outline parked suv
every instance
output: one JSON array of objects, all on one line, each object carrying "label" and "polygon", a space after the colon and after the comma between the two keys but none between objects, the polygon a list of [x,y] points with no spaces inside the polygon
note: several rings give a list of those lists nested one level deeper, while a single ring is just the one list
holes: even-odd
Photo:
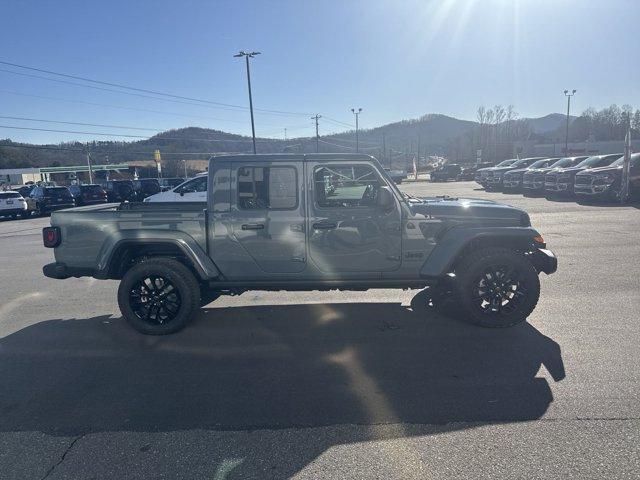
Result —
[{"label": "parked suv", "polygon": [[31,192],[28,200],[29,208],[35,215],[39,216],[47,214],[57,210],[75,207],[75,202],[73,197],[67,187],[59,186],[36,186]]},{"label": "parked suv", "polygon": [[55,261],[42,269],[46,276],[60,279],[83,276],[105,279],[119,279],[118,302],[123,316],[136,330],[148,334],[168,334],[183,328],[195,311],[218,296],[253,290],[363,290],[377,288],[430,288],[452,298],[465,318],[485,327],[506,327],[524,321],[534,309],[540,294],[539,273],[555,273],[558,261],[532,226],[526,211],[485,200],[443,197],[415,198],[402,194],[375,158],[359,154],[223,155],[210,160],[207,205],[195,203],[126,203],[56,212],[43,232],[44,246],[54,248]]},{"label": "parked suv", "polygon": [[457,180],[458,175],[462,172],[461,166],[457,164],[447,164],[430,173],[430,181],[435,182],[453,180]]},{"label": "parked suv", "polygon": [[561,168],[550,172],[545,175],[545,185],[544,189],[547,196],[556,195],[574,195],[574,188],[575,176],[579,173],[588,169],[601,167],[610,165],[614,161],[621,157],[623,154],[611,154],[609,155],[601,155],[588,157],[573,167]]},{"label": "parked suv", "polygon": [[485,190],[489,191],[496,190],[501,190],[503,187],[504,177],[506,173],[510,171],[528,167],[537,161],[546,158],[544,157],[533,157],[529,158],[520,159],[507,166],[501,167],[495,167],[488,170],[488,172],[485,186]]},{"label": "parked suv", "polygon": [[508,159],[501,162],[494,166],[486,167],[478,169],[475,174],[474,180],[483,187],[487,188],[486,187],[489,174],[494,168],[499,168],[512,165],[518,160],[516,159]]},{"label": "parked suv", "polygon": [[149,197],[153,195],[157,194],[161,192],[161,188],[158,179],[152,178],[146,178],[144,179],[134,180],[133,185],[134,193],[131,200],[140,202]]},{"label": "parked suv", "polygon": [[[582,199],[619,200],[620,197],[622,174],[624,163],[624,156],[607,166],[586,170],[575,175],[574,190],[577,197]],[[640,153],[631,154],[629,170],[630,186],[630,195],[637,198],[640,194]]]},{"label": "parked suv", "polygon": [[77,206],[89,205],[103,203],[107,203],[107,193],[100,185],[94,184],[84,184],[82,185],[70,185],[69,190],[74,199]]},{"label": "parked suv", "polygon": [[18,216],[22,217],[27,215],[27,205],[25,200],[18,191],[0,191],[0,217],[5,217],[9,216],[15,220]]},{"label": "parked suv", "polygon": [[527,167],[511,170],[510,170],[504,175],[503,184],[504,191],[510,191],[514,192],[522,189],[523,176],[529,171],[547,167],[559,159],[557,158],[549,158],[536,161]]},{"label": "parked suv", "polygon": [[583,156],[581,157],[568,157],[559,159],[550,165],[544,168],[538,168],[527,171],[523,176],[522,188],[525,195],[541,194],[544,192],[545,182],[545,177],[547,173],[553,172],[561,168],[567,168],[576,165],[588,157]]},{"label": "parked suv", "polygon": [[108,180],[103,187],[107,194],[108,202],[117,203],[134,199],[134,189],[132,180]]}]

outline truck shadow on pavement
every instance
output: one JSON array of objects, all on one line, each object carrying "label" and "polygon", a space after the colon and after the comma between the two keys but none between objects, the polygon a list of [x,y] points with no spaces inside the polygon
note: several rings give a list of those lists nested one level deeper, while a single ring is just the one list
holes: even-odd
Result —
[{"label": "truck shadow on pavement", "polygon": [[[486,330],[445,316],[428,306],[421,292],[408,308],[398,303],[320,304],[258,306],[205,309],[186,330],[168,337],[145,337],[131,330],[122,319],[105,316],[81,319],[43,321],[0,339],[0,431],[40,431],[50,435],[76,436],[89,433],[129,431],[140,432],[167,432],[197,430],[234,430],[248,431],[353,424],[372,426],[370,432],[350,441],[371,440],[375,426],[390,424],[453,424],[432,428],[432,433],[473,427],[479,424],[540,419],[554,398],[546,378],[536,377],[542,364],[556,382],[565,376],[560,346],[527,323],[508,329]],[[320,435],[305,445],[265,445],[264,451],[245,451],[242,442],[228,445],[234,456],[247,459],[233,474],[251,476],[266,463],[286,462],[284,476],[297,472],[337,442],[348,440]],[[394,433],[395,437],[409,436],[419,426],[407,425]]]}]

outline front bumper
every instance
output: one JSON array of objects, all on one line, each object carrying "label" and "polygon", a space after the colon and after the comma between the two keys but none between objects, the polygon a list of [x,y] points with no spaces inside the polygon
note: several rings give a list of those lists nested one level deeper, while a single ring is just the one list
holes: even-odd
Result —
[{"label": "front bumper", "polygon": [[503,184],[504,188],[511,189],[516,189],[521,187],[521,180],[517,178],[514,179],[510,178],[505,178],[503,182]]},{"label": "front bumper", "polygon": [[551,274],[557,272],[557,258],[554,253],[550,250],[545,248],[538,248],[532,253],[533,257],[532,260],[534,265],[538,271],[541,271],[547,274]]}]

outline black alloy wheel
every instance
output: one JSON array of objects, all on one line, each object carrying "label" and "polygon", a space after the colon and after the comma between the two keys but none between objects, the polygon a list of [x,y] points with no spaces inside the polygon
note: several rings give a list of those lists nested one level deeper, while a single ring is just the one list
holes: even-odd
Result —
[{"label": "black alloy wheel", "polygon": [[152,325],[162,324],[170,322],[176,318],[182,304],[182,300],[179,292],[170,280],[161,276],[150,275],[143,278],[134,285],[129,294],[129,301],[133,311],[139,319]]},{"label": "black alloy wheel", "polygon": [[509,315],[518,309],[527,295],[527,287],[524,279],[520,278],[518,270],[512,266],[496,264],[497,265],[488,265],[476,280],[476,284],[472,291],[472,297],[478,310],[485,315]]},{"label": "black alloy wheel", "polygon": [[524,255],[508,248],[500,247],[489,247],[479,249],[463,258],[455,269],[456,277],[455,296],[458,309],[465,318],[483,327],[496,328],[507,327],[524,321],[534,310],[539,298],[540,284],[537,271],[529,259]]},{"label": "black alloy wheel", "polygon": [[118,303],[123,316],[132,327],[141,333],[153,335],[163,335],[177,332],[186,326],[193,314],[201,306],[200,285],[194,274],[186,265],[173,258],[156,257],[146,259],[133,266],[124,274],[118,289]]}]

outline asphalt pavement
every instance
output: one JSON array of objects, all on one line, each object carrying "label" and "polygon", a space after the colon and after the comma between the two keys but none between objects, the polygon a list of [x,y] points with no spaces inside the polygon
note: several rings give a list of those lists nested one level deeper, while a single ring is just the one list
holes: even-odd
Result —
[{"label": "asphalt pavement", "polygon": [[52,252],[42,247],[40,229],[50,221],[46,218],[0,222],[0,479],[157,478],[214,479],[275,478],[322,479],[503,478],[640,478],[640,209],[633,206],[601,206],[484,192],[472,182],[437,184],[418,182],[400,186],[415,196],[442,195],[491,199],[523,208],[559,258],[559,271],[542,279],[541,301],[527,323],[505,330],[485,330],[450,317],[446,309],[429,307],[424,291],[381,290],[366,292],[249,292],[240,296],[220,298],[203,309],[187,329],[169,337],[148,337],[137,334],[121,320],[116,303],[117,282],[88,279],[49,280],[41,275],[41,267],[52,260]]}]

